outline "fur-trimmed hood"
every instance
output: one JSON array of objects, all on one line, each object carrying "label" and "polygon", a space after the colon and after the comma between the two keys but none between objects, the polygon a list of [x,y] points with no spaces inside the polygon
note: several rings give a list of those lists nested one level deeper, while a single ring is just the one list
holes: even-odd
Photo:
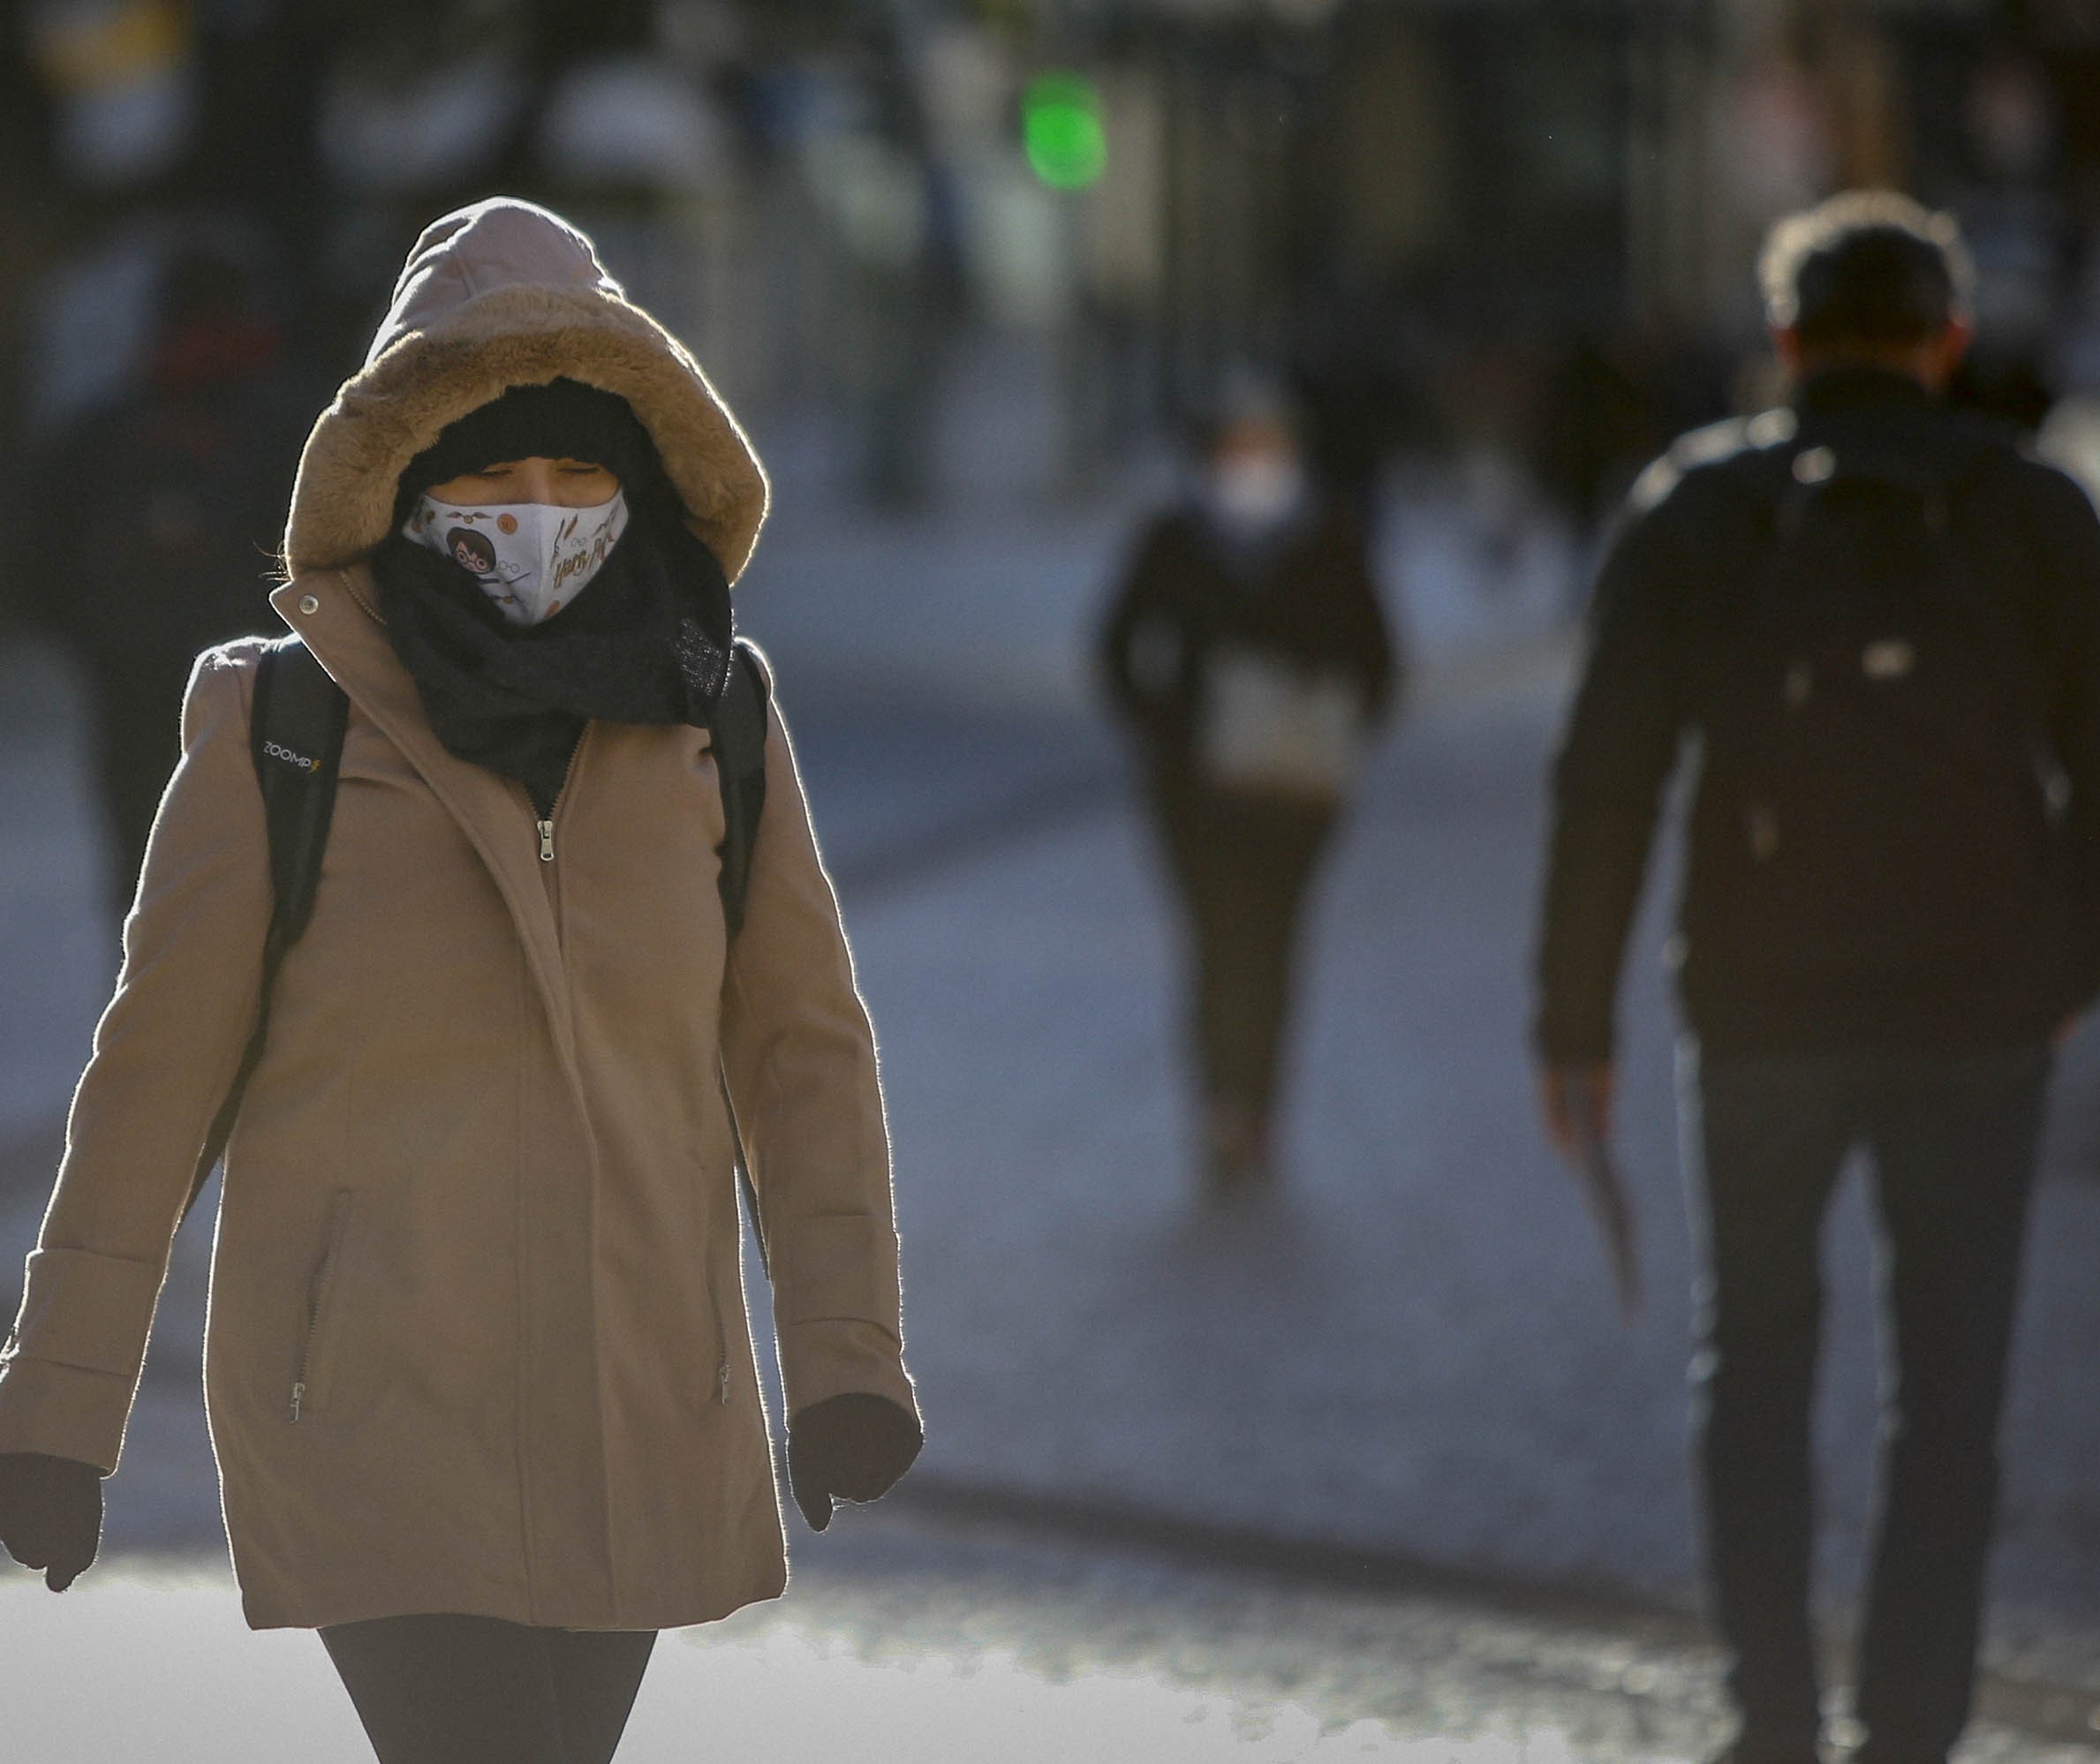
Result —
[{"label": "fur-trimmed hood", "polygon": [[582,232],[548,210],[516,199],[493,198],[449,214],[428,226],[411,253],[365,361],[316,421],[302,454],[285,536],[285,564],[293,576],[361,560],[389,531],[400,471],[450,423],[514,387],[567,377],[623,396],[651,435],[692,524],[734,583],[748,561],[767,509],[766,476],[744,432],[686,349],[624,295]]}]

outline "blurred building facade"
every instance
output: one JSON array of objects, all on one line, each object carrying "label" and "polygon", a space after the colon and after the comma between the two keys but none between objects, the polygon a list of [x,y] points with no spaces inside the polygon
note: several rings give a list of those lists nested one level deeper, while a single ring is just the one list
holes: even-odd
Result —
[{"label": "blurred building facade", "polygon": [[1571,510],[1587,515],[1666,433],[1756,393],[1736,373],[1756,338],[1748,259],[1771,217],[1846,183],[1897,183],[1963,213],[1986,272],[1979,394],[2032,419],[2054,392],[2100,380],[2100,279],[2083,249],[2100,209],[2100,4],[2091,0],[22,0],[0,29],[0,426],[32,451],[136,385],[158,277],[194,228],[246,230],[258,275],[319,398],[346,371],[407,238],[443,207],[495,189],[544,198],[593,230],[620,274],[690,339],[742,410],[774,414],[826,456],[842,490],[903,506],[940,499],[943,404],[993,381],[1035,443],[971,470],[1011,476],[1031,494],[1069,494],[1109,480],[1131,446],[1200,407],[1222,372],[1251,360],[1296,377],[1328,471],[1362,486],[1394,449],[1489,447],[1520,457]]}]

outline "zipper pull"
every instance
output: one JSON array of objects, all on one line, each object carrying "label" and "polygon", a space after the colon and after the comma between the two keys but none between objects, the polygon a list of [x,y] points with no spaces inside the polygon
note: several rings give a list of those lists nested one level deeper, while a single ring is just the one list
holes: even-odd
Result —
[{"label": "zipper pull", "polygon": [[305,1382],[301,1380],[294,1383],[291,1392],[288,1418],[291,1422],[296,1423],[300,1420],[303,1403],[306,1387]]},{"label": "zipper pull", "polygon": [[551,818],[542,818],[538,821],[537,825],[540,840],[540,861],[549,864],[555,861],[554,832],[554,824]]},{"label": "zipper pull", "polygon": [[727,1406],[730,1399],[730,1368],[725,1360],[719,1367],[718,1376],[719,1399],[721,1405]]}]

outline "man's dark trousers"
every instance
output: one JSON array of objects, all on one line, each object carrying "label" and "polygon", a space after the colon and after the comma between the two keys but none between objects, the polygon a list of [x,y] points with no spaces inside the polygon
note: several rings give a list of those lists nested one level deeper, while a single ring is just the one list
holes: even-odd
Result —
[{"label": "man's dark trousers", "polygon": [[1862,1764],[1940,1764],[1967,1721],[1998,1477],[1996,1438],[2051,1054],[2043,1045],[1969,1052],[1851,1052],[1703,1059],[1688,1048],[1682,1085],[1688,1174],[1709,1227],[1709,1275],[1702,1293],[1700,1452],[1716,1618],[1734,1658],[1730,1677],[1749,1750],[1809,1748],[1817,1731],[1818,1692],[1809,1622],[1812,1538],[1810,1412],[1821,1304],[1819,1229],[1842,1165],[1856,1147],[1870,1154],[1879,1231],[1886,1355],[1880,1504],[1860,1648],[1856,1713],[1869,1730]]}]

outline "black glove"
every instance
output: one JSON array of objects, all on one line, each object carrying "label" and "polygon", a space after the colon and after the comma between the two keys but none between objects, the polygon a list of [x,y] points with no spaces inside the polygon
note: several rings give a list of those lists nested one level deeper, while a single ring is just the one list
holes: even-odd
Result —
[{"label": "black glove", "polygon": [[15,1560],[29,1568],[46,1570],[46,1585],[54,1592],[63,1592],[94,1561],[99,1547],[103,1513],[101,1472],[94,1466],[68,1459],[37,1453],[0,1453],[0,1542]]},{"label": "black glove", "polygon": [[911,1466],[923,1444],[923,1431],[916,1416],[887,1398],[871,1393],[848,1392],[820,1401],[791,1418],[789,1431],[789,1479],[794,1499],[812,1530],[822,1532],[831,1520],[835,1499],[870,1502],[887,1493]]}]

